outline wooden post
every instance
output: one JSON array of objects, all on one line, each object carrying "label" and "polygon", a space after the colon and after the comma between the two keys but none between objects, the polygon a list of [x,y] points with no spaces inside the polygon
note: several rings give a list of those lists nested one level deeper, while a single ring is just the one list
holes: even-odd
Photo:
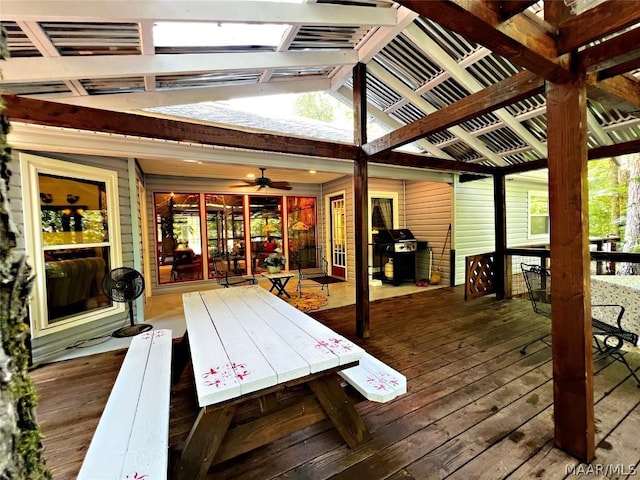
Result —
[{"label": "wooden post", "polygon": [[[356,334],[362,338],[368,338],[370,334],[369,327],[370,320],[369,303],[368,258],[368,163],[366,155],[361,149],[354,161],[354,213],[355,247],[356,312]],[[357,63],[353,70],[354,143],[360,147],[367,142],[366,122],[366,68],[365,64]]]},{"label": "wooden post", "polygon": [[587,152],[586,91],[584,75],[563,84],[547,83],[547,105],[549,164],[549,184],[551,235],[552,352],[553,360],[555,445],[584,462],[591,462],[595,456],[591,307],[590,303],[588,217]]},{"label": "wooden post", "polygon": [[501,173],[495,173],[493,177],[494,197],[495,246],[494,269],[495,274],[494,283],[496,295],[496,299],[504,299],[506,295],[505,291],[506,277],[512,273],[506,271],[505,266],[506,264],[505,259],[507,243],[506,234],[506,198],[505,176]]}]

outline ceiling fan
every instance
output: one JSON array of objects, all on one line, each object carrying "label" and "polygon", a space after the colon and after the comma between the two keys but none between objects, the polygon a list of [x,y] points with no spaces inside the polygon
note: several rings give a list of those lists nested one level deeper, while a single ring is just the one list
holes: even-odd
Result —
[{"label": "ceiling fan", "polygon": [[258,190],[262,189],[266,187],[275,189],[286,190],[291,190],[292,188],[288,182],[284,181],[273,181],[269,178],[265,177],[264,173],[266,169],[265,167],[259,167],[261,171],[261,177],[257,178],[254,180],[243,180],[246,184],[237,185],[233,185],[232,188],[244,188],[248,187],[257,186]]}]

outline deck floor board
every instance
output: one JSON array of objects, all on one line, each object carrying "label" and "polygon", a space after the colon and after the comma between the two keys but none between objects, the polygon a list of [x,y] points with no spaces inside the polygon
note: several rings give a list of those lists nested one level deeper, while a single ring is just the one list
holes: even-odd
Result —
[{"label": "deck floor board", "polygon": [[[372,440],[351,451],[326,420],[256,450],[213,467],[208,479],[349,479],[356,478],[400,480],[447,478],[454,479],[488,479],[565,478],[577,461],[553,446],[553,416],[550,348],[540,341],[531,345],[524,356],[518,351],[522,345],[548,331],[548,321],[534,314],[528,302],[518,299],[500,302],[490,297],[465,302],[460,288],[446,288],[371,302],[371,338],[365,341],[355,338],[355,308],[351,306],[316,312],[311,314],[408,377],[408,393],[388,403],[361,402],[356,406],[372,432]],[[126,351],[121,350],[45,365],[31,372],[40,400],[37,412],[44,434],[45,457],[56,479],[74,479],[77,474]],[[640,391],[621,364],[597,361],[594,366],[597,464],[636,465],[640,462],[640,449],[635,442],[639,425]],[[198,410],[189,366],[171,392],[170,445],[174,448],[184,441]],[[640,354],[634,350],[627,355],[631,365],[640,366]]]}]

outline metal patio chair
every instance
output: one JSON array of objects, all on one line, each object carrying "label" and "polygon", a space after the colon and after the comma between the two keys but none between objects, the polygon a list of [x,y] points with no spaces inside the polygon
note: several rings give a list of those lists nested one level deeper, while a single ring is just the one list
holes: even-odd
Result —
[{"label": "metal patio chair", "polygon": [[[551,278],[547,269],[539,265],[521,263],[521,267],[527,290],[534,312],[550,319],[551,317],[551,297],[550,288]],[[522,354],[526,354],[526,349],[532,344],[540,341],[550,346],[550,342],[551,332],[544,335],[529,342],[522,347],[520,351]]]}]

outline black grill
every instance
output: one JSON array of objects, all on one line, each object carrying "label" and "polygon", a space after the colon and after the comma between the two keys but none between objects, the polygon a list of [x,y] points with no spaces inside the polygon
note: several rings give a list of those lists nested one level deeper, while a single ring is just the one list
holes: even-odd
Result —
[{"label": "black grill", "polygon": [[[397,286],[404,281],[411,281],[415,283],[416,279],[416,257],[417,241],[412,233],[409,229],[394,229],[392,230],[380,230],[378,234],[373,234],[374,260],[374,277],[383,281],[392,283]],[[393,265],[393,272],[392,276],[388,276],[389,270],[387,263],[390,261]]]}]

